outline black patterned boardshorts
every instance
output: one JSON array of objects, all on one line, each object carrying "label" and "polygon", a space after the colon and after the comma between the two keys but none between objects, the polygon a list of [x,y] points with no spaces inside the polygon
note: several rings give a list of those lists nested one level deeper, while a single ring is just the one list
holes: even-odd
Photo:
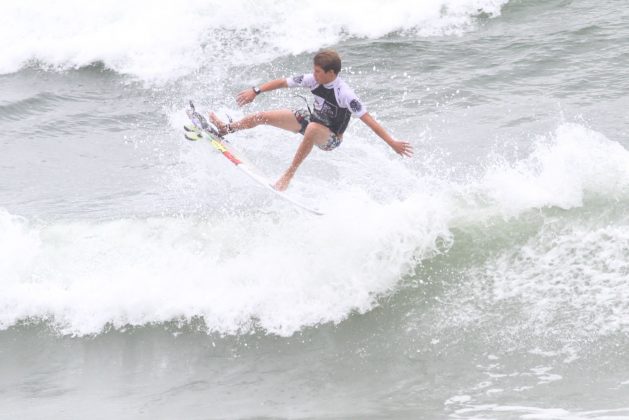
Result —
[{"label": "black patterned boardshorts", "polygon": [[[305,109],[299,109],[294,111],[294,115],[301,126],[299,133],[303,135],[305,132],[306,128],[310,122],[310,118],[311,116],[309,111]],[[331,132],[330,136],[327,142],[323,145],[316,144],[320,149],[326,151],[330,151],[334,149],[340,145],[342,140],[335,133]]]}]

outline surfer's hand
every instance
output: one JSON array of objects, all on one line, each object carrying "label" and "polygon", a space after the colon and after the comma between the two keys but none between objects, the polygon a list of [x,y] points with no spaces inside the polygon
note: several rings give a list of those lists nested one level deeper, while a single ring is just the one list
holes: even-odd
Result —
[{"label": "surfer's hand", "polygon": [[395,152],[402,156],[411,157],[413,154],[413,149],[411,144],[407,142],[403,141],[394,141],[391,145]]},{"label": "surfer's hand", "polygon": [[239,106],[243,106],[247,104],[252,102],[255,98],[257,96],[253,89],[248,89],[239,93],[237,97],[237,103]]}]

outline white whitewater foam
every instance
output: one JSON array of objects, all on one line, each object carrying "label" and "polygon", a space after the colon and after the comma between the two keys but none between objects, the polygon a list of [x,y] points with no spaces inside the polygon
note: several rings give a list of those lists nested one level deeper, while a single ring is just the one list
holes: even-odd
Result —
[{"label": "white whitewater foam", "polygon": [[[521,327],[539,331],[540,335],[559,331],[584,337],[629,331],[629,286],[626,281],[629,270],[629,230],[626,217],[593,213],[586,216],[566,212],[561,216],[551,216],[525,244],[501,252],[481,266],[472,268],[467,276],[476,280],[463,294],[465,300],[471,299],[476,307],[485,307],[488,312],[504,303],[520,312],[511,319]],[[609,211],[617,211],[617,206],[629,200],[629,151],[599,133],[578,124],[562,124],[554,133],[538,140],[532,153],[526,158],[514,163],[499,162],[490,167],[480,181],[471,188],[490,208],[472,213],[478,218],[497,215],[510,219],[530,210],[552,207],[568,210],[582,207],[587,199],[609,203]],[[471,314],[462,309],[460,313],[451,317],[461,324],[478,322],[484,313]]]},{"label": "white whitewater foam", "polygon": [[[626,280],[629,273],[629,220],[622,210],[629,200],[629,151],[599,133],[577,124],[561,124],[554,133],[538,139],[530,156],[513,163],[504,161],[494,162],[478,180],[462,185],[452,185],[455,205],[450,208],[456,213],[450,217],[450,228],[482,227],[481,234],[498,226],[501,243],[511,221],[514,226],[512,245],[493,251],[483,263],[466,269],[464,282],[449,293],[439,328],[457,330],[468,325],[476,327],[492,322],[498,317],[503,319],[502,328],[496,334],[513,334],[512,330],[505,327],[505,322],[516,330],[532,331],[543,337],[566,334],[587,339],[595,336],[629,332],[629,286]],[[526,213],[530,216],[538,213],[533,225],[522,226],[516,219]],[[545,208],[555,208],[548,212],[537,212]],[[518,238],[530,238],[521,245]],[[575,357],[568,354],[568,361]]]},{"label": "white whitewater foam", "polygon": [[491,16],[498,16],[502,7],[509,0],[436,0],[417,2],[397,0],[387,2],[350,0],[341,2],[330,0],[314,2],[261,0],[256,2],[190,0],[175,3],[166,0],[132,1],[116,0],[86,3],[76,0],[63,0],[52,4],[43,0],[26,0],[18,2],[0,2],[0,74],[14,72],[34,61],[53,68],[77,68],[100,62],[110,69],[148,81],[157,82],[171,80],[190,73],[205,64],[220,62],[223,70],[233,65],[263,62],[283,55],[314,51],[351,37],[377,38],[393,32],[404,31],[426,36],[460,33],[473,28],[473,17],[483,12]]},{"label": "white whitewater foam", "polygon": [[[253,323],[271,333],[289,335],[304,327],[324,322],[340,322],[353,311],[364,312],[374,307],[377,297],[394,288],[399,278],[413,269],[418,259],[434,254],[436,238],[449,235],[437,207],[427,208],[414,199],[385,206],[350,201],[338,204],[337,216],[328,218],[297,217],[292,213],[278,222],[274,218],[236,217],[204,221],[182,218],[129,219],[97,223],[75,222],[36,226],[5,212],[1,213],[2,260],[15,262],[0,267],[0,325],[5,328],[27,318],[50,319],[62,332],[80,334],[98,333],[109,323],[119,327],[203,316],[210,331],[233,333],[251,330]],[[25,244],[12,250],[10,243]]]},{"label": "white whitewater foam", "polygon": [[512,163],[501,162],[490,166],[477,188],[482,196],[495,203],[505,215],[515,215],[532,208],[555,207],[566,209],[581,207],[586,194],[597,194],[609,197],[627,196],[629,192],[629,152],[618,143],[608,139],[602,134],[578,124],[568,123],[560,125],[557,130],[549,136],[539,138],[531,155],[525,159]]},{"label": "white whitewater foam", "polygon": [[[106,326],[140,325],[202,316],[211,332],[234,333],[250,331],[254,326],[274,334],[289,335],[307,326],[345,320],[353,311],[364,312],[376,306],[378,297],[394,291],[402,277],[412,271],[420,261],[444,250],[452,240],[450,230],[461,225],[482,225],[488,217],[513,216],[542,207],[559,206],[565,208],[581,206],[590,193],[608,199],[627,198],[629,183],[629,152],[596,132],[568,123],[559,127],[556,133],[540,141],[531,156],[517,163],[493,165],[481,179],[464,185],[447,182],[418,184],[417,190],[403,199],[389,199],[383,205],[358,187],[328,195],[322,206],[328,215],[318,218],[296,213],[285,206],[242,216],[219,214],[207,220],[192,216],[102,221],[34,222],[0,211],[0,326],[6,328],[28,318],[49,319],[64,332],[80,334],[98,333]],[[543,233],[522,249],[499,255],[487,270],[495,275],[495,297],[526,301],[533,312],[571,304],[586,317],[593,312],[602,314],[592,326],[624,330],[629,323],[626,317],[629,289],[623,286],[629,264],[626,248],[629,235],[625,225],[596,226],[590,230],[567,224],[562,230]],[[582,291],[576,298],[564,292],[576,288]]]}]

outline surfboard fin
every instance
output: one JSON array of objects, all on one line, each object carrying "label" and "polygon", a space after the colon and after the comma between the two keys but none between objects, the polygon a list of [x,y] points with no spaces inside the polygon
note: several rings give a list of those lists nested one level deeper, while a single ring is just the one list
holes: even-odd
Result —
[{"label": "surfboard fin", "polygon": [[190,132],[200,132],[200,130],[193,124],[185,124],[183,127],[185,131]]},{"label": "surfboard fin", "polygon": [[184,133],[184,137],[188,140],[192,141],[196,141],[201,139],[203,138],[201,133],[192,131],[187,131]]}]

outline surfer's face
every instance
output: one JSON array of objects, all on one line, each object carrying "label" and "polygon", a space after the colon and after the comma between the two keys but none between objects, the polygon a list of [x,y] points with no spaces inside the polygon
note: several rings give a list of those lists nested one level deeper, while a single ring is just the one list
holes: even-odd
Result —
[{"label": "surfer's face", "polygon": [[335,80],[337,76],[333,70],[324,71],[322,67],[315,65],[313,70],[313,74],[315,79],[317,83],[322,84],[326,84],[331,82]]}]

